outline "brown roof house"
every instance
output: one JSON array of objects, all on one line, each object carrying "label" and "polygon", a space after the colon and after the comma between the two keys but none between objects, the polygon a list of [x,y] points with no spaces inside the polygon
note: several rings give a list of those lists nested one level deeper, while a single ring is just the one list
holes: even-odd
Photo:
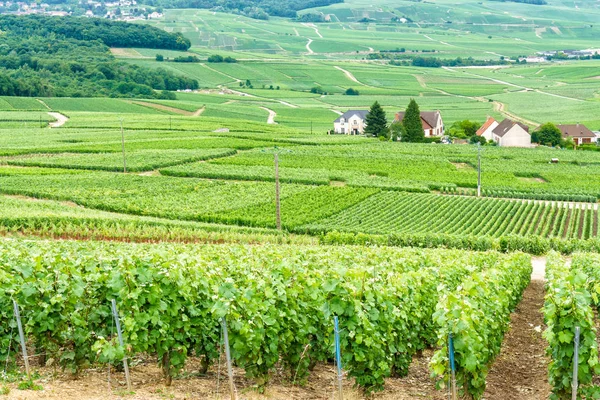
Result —
[{"label": "brown roof house", "polygon": [[597,143],[598,138],[592,131],[585,126],[581,124],[565,124],[561,125],[557,125],[558,129],[561,131],[563,139],[572,138],[575,145],[579,145],[584,144]]},{"label": "brown roof house", "polygon": [[529,128],[527,125],[507,119],[505,119],[500,123],[491,131],[492,135],[492,140],[500,146],[507,147],[531,147],[531,136],[529,133]]},{"label": "brown roof house", "polygon": [[[439,136],[443,136],[444,132],[444,127],[443,122],[440,111],[436,110],[437,111],[423,111],[420,113],[422,125],[425,133],[425,137]],[[402,122],[404,118],[405,112],[397,112],[395,118],[395,122]]]}]

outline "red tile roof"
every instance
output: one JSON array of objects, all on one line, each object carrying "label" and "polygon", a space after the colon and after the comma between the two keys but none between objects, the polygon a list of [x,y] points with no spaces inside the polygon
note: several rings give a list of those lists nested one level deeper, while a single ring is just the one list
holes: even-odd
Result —
[{"label": "red tile roof", "polygon": [[487,121],[477,130],[476,134],[479,136],[483,135],[483,134],[496,120],[492,117],[488,117]]}]

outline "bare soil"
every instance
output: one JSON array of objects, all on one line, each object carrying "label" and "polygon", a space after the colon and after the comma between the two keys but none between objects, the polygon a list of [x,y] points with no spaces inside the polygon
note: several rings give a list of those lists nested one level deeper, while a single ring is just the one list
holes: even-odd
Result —
[{"label": "bare soil", "polygon": [[518,177],[519,180],[523,182],[530,183],[548,183],[547,180],[544,179],[540,177]]},{"label": "bare soil", "polygon": [[127,48],[110,48],[110,52],[115,56],[117,57],[130,58],[153,58],[151,57],[145,57],[140,53],[137,51],[133,49]]},{"label": "bare soil", "polygon": [[466,163],[454,162],[452,164],[458,169],[471,169],[472,171],[473,167],[470,164]]},{"label": "bare soil", "polygon": [[543,281],[535,279],[525,291],[522,301],[511,317],[511,328],[505,337],[501,352],[491,368],[487,380],[487,388],[483,398],[487,400],[541,400],[548,399],[551,389],[547,379],[547,371],[549,360],[545,354],[546,343],[541,334],[545,328],[541,310],[544,300],[544,285]]},{"label": "bare soil", "polygon": [[[16,389],[16,383],[7,385],[11,390],[5,399],[34,400],[46,399],[51,400],[114,400],[118,399],[141,400],[175,399],[180,400],[205,399],[209,400],[230,399],[228,382],[224,363],[212,366],[206,375],[200,375],[198,371],[199,361],[194,359],[189,360],[187,368],[180,379],[174,379],[170,387],[165,386],[161,371],[154,360],[145,360],[137,359],[132,362],[131,373],[133,390],[128,393],[123,373],[111,371],[110,382],[107,367],[86,370],[78,379],[47,367],[35,367],[42,377],[35,381],[44,388],[40,391]],[[317,366],[303,386],[291,384],[289,376],[281,371],[276,372],[263,395],[258,392],[252,381],[244,378],[242,370],[234,369],[234,380],[237,400],[289,400],[293,399],[330,400],[337,400],[336,372],[333,365],[322,364]],[[376,400],[405,400],[420,399],[445,400],[445,393],[435,390],[433,382],[429,378],[428,362],[432,352],[414,360],[408,377],[400,379],[392,378],[386,382],[386,390],[370,398]],[[354,388],[350,379],[345,378],[343,384],[344,400],[357,400],[366,398],[361,392]]]},{"label": "bare soil", "polygon": [[204,106],[193,112],[164,105],[155,103],[139,101],[133,101],[130,103],[159,110],[186,116],[197,116],[201,115],[204,110]]}]

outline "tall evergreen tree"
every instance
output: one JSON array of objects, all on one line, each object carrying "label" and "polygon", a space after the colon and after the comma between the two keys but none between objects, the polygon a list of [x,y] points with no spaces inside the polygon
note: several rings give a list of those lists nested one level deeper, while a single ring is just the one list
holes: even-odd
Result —
[{"label": "tall evergreen tree", "polygon": [[387,120],[385,112],[377,101],[371,106],[371,107],[369,112],[366,117],[366,126],[364,131],[366,135],[381,136],[385,136],[388,131],[387,124]]},{"label": "tall evergreen tree", "polygon": [[405,112],[404,118],[402,122],[404,126],[406,134],[402,137],[402,141],[407,142],[423,142],[425,137],[423,128],[421,120],[420,111],[418,105],[414,99],[411,100]]}]

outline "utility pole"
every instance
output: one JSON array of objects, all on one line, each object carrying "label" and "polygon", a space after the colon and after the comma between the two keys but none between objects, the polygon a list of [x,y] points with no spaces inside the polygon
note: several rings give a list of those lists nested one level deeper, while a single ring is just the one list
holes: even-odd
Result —
[{"label": "utility pole", "polygon": [[172,130],[172,118],[173,117],[169,116],[169,120],[170,126],[169,130]]},{"label": "utility pole", "polygon": [[311,129],[311,136],[313,133],[313,122],[311,119],[311,125],[310,123]]},{"label": "utility pole", "polygon": [[124,138],[123,121],[121,118],[120,123],[120,125],[122,137],[122,147],[123,159],[124,173],[126,173],[127,172],[126,165],[125,145]]},{"label": "utility pole", "polygon": [[279,171],[279,167],[278,154],[279,153],[275,152],[274,157],[275,169],[276,191],[276,225],[278,230],[281,230],[281,225],[280,204],[280,194]]},{"label": "utility pole", "polygon": [[480,197],[481,197],[481,144],[482,143],[478,142],[478,177],[477,196]]}]

